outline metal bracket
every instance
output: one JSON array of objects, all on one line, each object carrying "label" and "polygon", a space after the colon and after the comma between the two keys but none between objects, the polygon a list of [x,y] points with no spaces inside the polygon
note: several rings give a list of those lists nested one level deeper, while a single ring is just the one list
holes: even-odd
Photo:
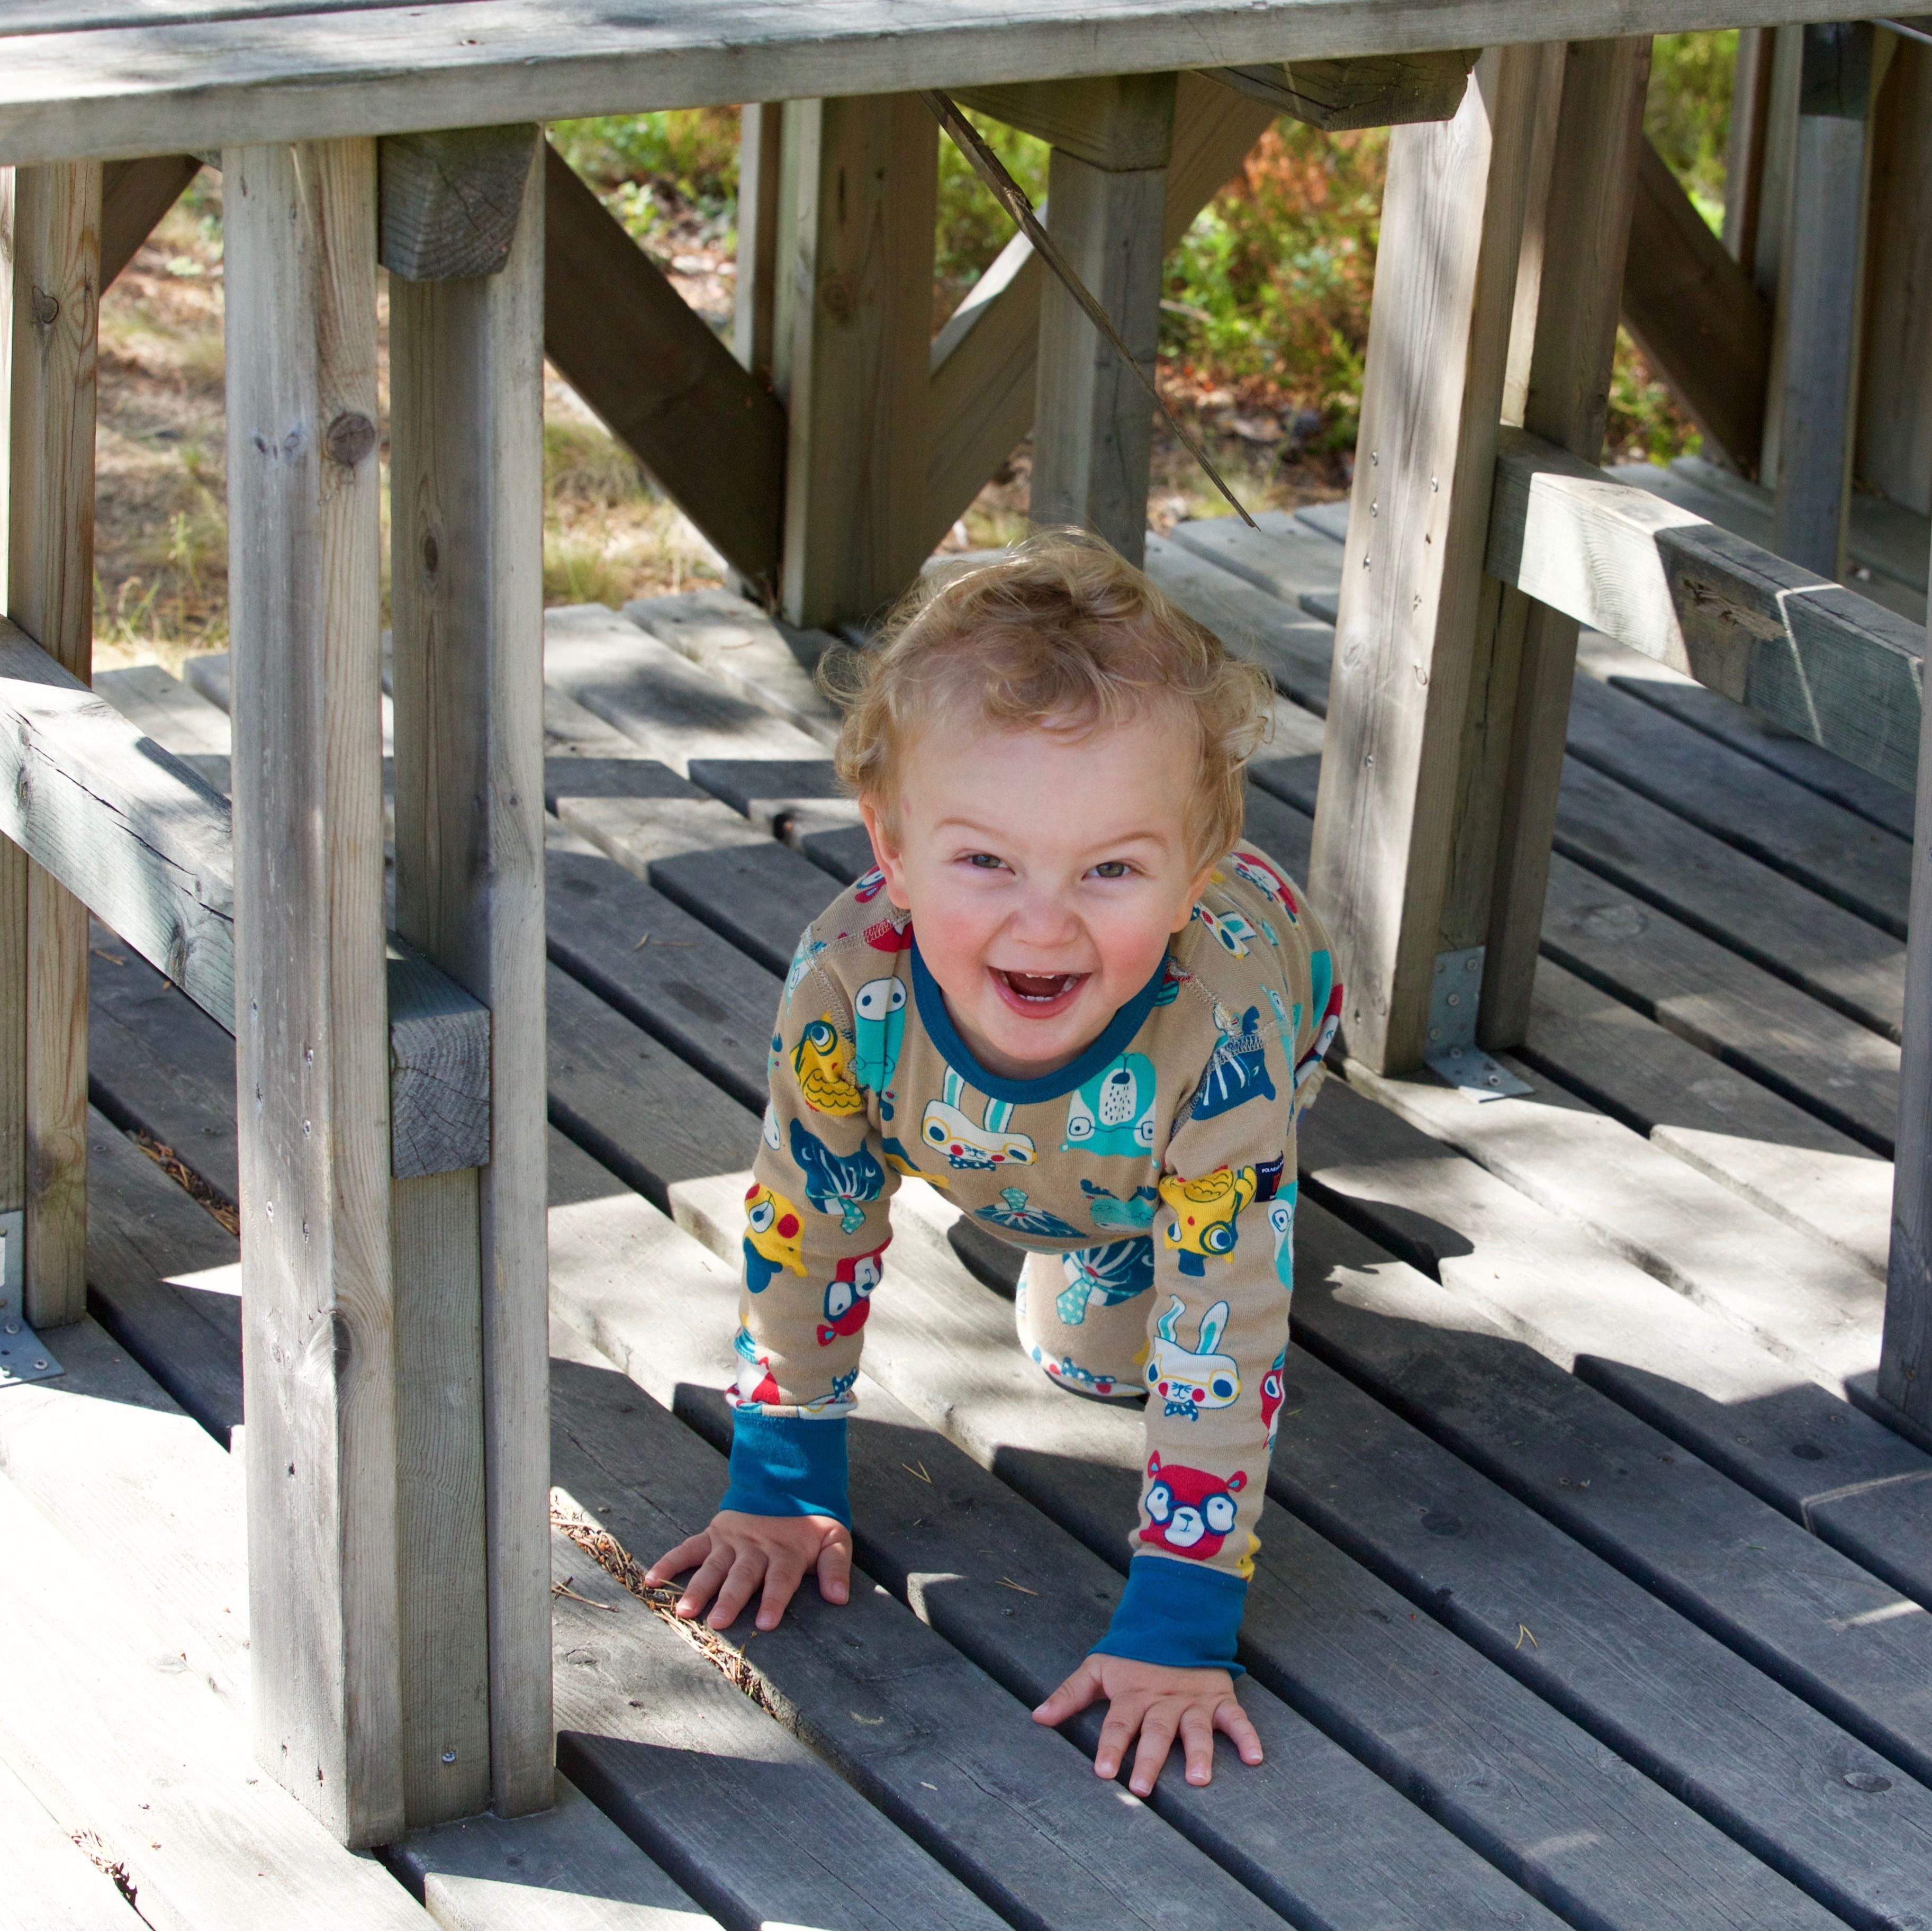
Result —
[{"label": "metal bracket", "polygon": [[47,1379],[62,1374],[63,1369],[26,1322],[24,1311],[24,1212],[0,1213],[0,1388]]},{"label": "metal bracket", "polygon": [[1532,1093],[1534,1089],[1474,1044],[1485,948],[1478,946],[1437,955],[1434,962],[1424,1061],[1439,1077],[1477,1102]]}]

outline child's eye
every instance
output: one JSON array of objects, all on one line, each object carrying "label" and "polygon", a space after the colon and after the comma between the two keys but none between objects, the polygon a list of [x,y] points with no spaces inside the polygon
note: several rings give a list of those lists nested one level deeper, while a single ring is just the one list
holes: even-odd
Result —
[{"label": "child's eye", "polygon": [[1094,874],[1102,878],[1116,879],[1130,876],[1133,868],[1126,861],[1105,861],[1094,868]]},{"label": "child's eye", "polygon": [[995,855],[982,852],[968,854],[967,863],[976,868],[988,869],[1000,868],[1004,862]]}]

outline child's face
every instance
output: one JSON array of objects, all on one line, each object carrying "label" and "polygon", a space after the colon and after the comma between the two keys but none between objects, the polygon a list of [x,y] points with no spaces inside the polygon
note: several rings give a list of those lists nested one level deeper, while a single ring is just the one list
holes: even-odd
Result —
[{"label": "child's face", "polygon": [[1154,971],[1170,934],[1185,925],[1210,866],[1196,866],[1189,853],[1184,818],[1197,772],[1197,740],[1180,717],[1162,710],[1078,739],[1039,729],[928,731],[905,760],[895,839],[868,799],[863,813],[892,903],[911,911],[922,955],[964,1039],[989,1069],[1012,1078],[1036,1076],[1066,1063],[1090,1043]]}]

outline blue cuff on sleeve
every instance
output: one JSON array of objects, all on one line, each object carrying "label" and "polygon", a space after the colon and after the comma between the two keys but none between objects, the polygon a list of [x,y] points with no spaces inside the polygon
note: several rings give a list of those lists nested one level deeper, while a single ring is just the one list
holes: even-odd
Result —
[{"label": "blue cuff on sleeve", "polygon": [[1244,1672],[1234,1659],[1248,1585],[1238,1576],[1158,1556],[1144,1556],[1130,1561],[1127,1584],[1106,1635],[1092,1651],[1174,1667],[1220,1667],[1237,1676]]},{"label": "blue cuff on sleeve", "polygon": [[826,1515],[850,1527],[845,1418],[814,1419],[773,1416],[742,1406],[734,1411],[729,1487],[720,1508],[765,1516]]}]

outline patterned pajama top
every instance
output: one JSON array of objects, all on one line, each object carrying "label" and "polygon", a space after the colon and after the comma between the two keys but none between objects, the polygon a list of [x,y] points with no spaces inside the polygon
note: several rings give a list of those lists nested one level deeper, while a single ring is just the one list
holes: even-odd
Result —
[{"label": "patterned pajama top", "polygon": [[[1066,1285],[1059,1303],[1144,1302],[1146,1456],[1127,1588],[1100,1651],[1175,1666],[1232,1665],[1280,1407],[1292,1277],[1297,1118],[1314,1097],[1342,1006],[1326,934],[1284,874],[1245,843],[1223,860],[1151,978],[1076,1060],[1054,1074],[1016,1081],[982,1069],[956,1032],[906,916],[890,907],[876,871],[842,894],[804,933],[790,967],[770,1048],[770,1096],[747,1207],[729,1507],[762,1514],[824,1513],[849,1522],[844,1441],[871,1297],[884,1276],[890,1196],[904,1178],[922,1178],[1002,1240],[1061,1259]],[[1070,1359],[1048,1372],[1082,1376]]]}]

